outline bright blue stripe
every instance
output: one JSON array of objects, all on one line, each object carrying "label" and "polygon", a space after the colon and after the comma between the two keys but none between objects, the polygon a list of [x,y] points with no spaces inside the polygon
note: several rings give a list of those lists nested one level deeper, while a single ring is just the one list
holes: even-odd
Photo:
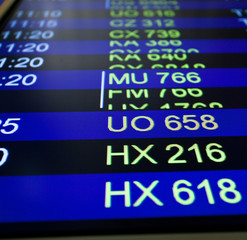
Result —
[{"label": "bright blue stripe", "polygon": [[[181,69],[173,70],[169,69],[163,70],[113,70],[115,71],[107,70],[106,73],[105,89],[146,88],[172,88],[185,87],[183,88],[192,87],[247,87],[247,69],[243,68],[241,69]],[[38,89],[42,90],[51,89],[100,89],[101,83],[101,70],[79,70],[77,71],[10,71],[0,72],[0,90],[33,90]],[[19,86],[4,86],[16,78],[9,79],[9,77],[15,74],[19,74],[24,77],[30,74],[34,74],[37,75],[37,82],[30,86],[24,86],[21,81],[13,83]],[[184,74],[184,76],[191,72],[197,73],[201,79],[201,81],[197,83],[189,82],[188,80],[183,83],[177,83],[172,80],[172,74],[177,73],[178,72]],[[121,84],[117,84],[115,80],[110,85],[110,76],[115,75],[119,82],[123,76],[128,76]],[[159,72],[166,72],[171,73],[163,83],[159,83],[161,82],[162,75],[158,75]],[[144,82],[144,75],[147,74],[147,82]],[[126,82],[128,77],[130,81]],[[137,83],[143,82],[141,85]],[[29,81],[31,81],[30,77]]]},{"label": "bright blue stripe", "polygon": [[[221,109],[213,110],[210,109],[206,110],[182,110],[148,111],[104,112],[69,112],[47,113],[6,113],[0,114],[0,119],[4,121],[8,118],[22,118],[18,122],[19,128],[14,134],[0,134],[0,141],[15,141],[38,140],[54,140],[111,139],[164,138],[195,137],[210,137],[233,136],[247,136],[247,109]],[[177,131],[173,131],[168,129],[165,124],[165,119],[172,115],[176,115],[181,123],[184,115],[197,115],[191,118],[199,122],[200,126],[199,130],[189,130],[183,127]],[[209,130],[202,127],[201,115],[210,115],[214,117],[217,124],[218,128],[214,130]],[[123,117],[127,116],[127,127],[119,132],[114,132],[108,128],[108,117],[112,117],[112,128],[119,131],[123,126]],[[153,127],[147,131],[137,131],[132,127],[136,118],[136,125],[140,129],[146,129],[153,124]],[[188,123],[187,125],[192,128],[195,127],[195,123]],[[206,125],[212,128],[212,124]],[[172,125],[173,129],[177,125]],[[137,120],[140,115],[141,119]],[[83,101],[81,104],[85,104]]]},{"label": "bright blue stripe", "polygon": [[[210,171],[188,172],[172,172],[110,174],[72,175],[30,176],[6,177],[0,177],[1,198],[0,199],[0,222],[53,221],[72,220],[138,218],[176,217],[191,216],[239,215],[247,214],[247,207],[246,203],[247,193],[247,170],[235,170],[233,171]],[[236,191],[240,192],[242,199],[239,203],[234,204],[230,204],[222,200],[219,195],[220,189],[217,184],[219,180],[228,178],[236,184]],[[182,184],[178,187],[186,187],[192,190],[195,195],[195,201],[190,205],[184,206],[177,202],[173,196],[172,188],[174,183],[179,180],[185,180],[190,182],[192,186],[186,186]],[[112,186],[112,191],[124,191],[124,181],[128,182],[130,186],[130,207],[124,207],[124,196],[111,196],[111,202],[112,206],[109,208],[105,208],[105,186],[106,182],[111,182]],[[152,194],[163,203],[163,206],[158,206],[148,197],[144,199],[141,205],[134,207],[133,205],[139,198],[143,192],[133,181],[141,183],[143,187],[147,188],[155,181],[159,182],[152,190]],[[209,204],[206,196],[205,189],[197,189],[197,187],[204,179],[208,179],[215,202],[215,204]],[[227,193],[227,198],[234,198],[234,194]],[[185,199],[189,196],[181,193],[180,196]]]},{"label": "bright blue stripe", "polygon": [[[117,41],[96,40],[88,41],[50,41],[46,42],[49,46],[48,50],[43,52],[36,52],[36,47],[32,48],[31,53],[29,50],[28,54],[34,55],[57,55],[61,54],[63,55],[70,54],[68,55],[89,54],[109,54],[113,50],[117,49],[122,50],[121,54],[128,54],[129,52],[125,50],[136,51],[138,50],[138,54],[145,54],[149,53],[150,49],[160,49],[160,53],[168,53],[168,49],[172,49],[174,54],[176,50],[181,54],[181,49],[189,52],[190,53],[195,53],[194,49],[198,50],[200,54],[201,53],[247,53],[247,45],[245,39],[227,39],[223,40],[219,39],[211,40],[199,39],[197,40],[179,40],[181,42],[181,46],[173,46],[168,43],[171,41],[179,41],[177,40],[160,40],[161,44],[167,42],[167,46],[159,46],[147,47],[151,44],[154,44],[155,40],[139,40],[134,42],[121,40]],[[15,47],[9,52],[10,47],[9,44],[13,44],[13,42],[2,42],[0,46],[1,55],[21,55],[26,54],[25,49],[30,48],[30,44],[25,41],[15,42]],[[44,43],[44,41],[39,42],[35,42],[37,46]],[[158,43],[158,39],[156,42]]]}]

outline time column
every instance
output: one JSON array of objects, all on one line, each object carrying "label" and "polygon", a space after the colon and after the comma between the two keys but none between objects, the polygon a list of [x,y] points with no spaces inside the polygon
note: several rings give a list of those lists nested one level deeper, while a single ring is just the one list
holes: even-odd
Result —
[{"label": "time column", "polygon": [[[63,4],[58,1],[23,1],[1,33],[0,52],[0,101],[5,103],[0,106],[0,142],[0,149],[2,158],[0,162],[4,167],[0,169],[1,174],[6,176],[13,175],[80,173],[89,169],[84,167],[77,167],[83,164],[79,160],[84,153],[85,149],[91,149],[96,143],[86,143],[86,139],[92,136],[86,137],[83,131],[87,131],[85,124],[86,119],[90,119],[94,111],[100,111],[101,81],[102,70],[88,70],[88,53],[92,53],[91,58],[92,62],[97,62],[97,55],[100,44],[96,41],[91,41],[89,34],[90,30],[80,29],[73,29],[73,21],[77,22],[76,15],[82,21],[86,18],[82,13],[86,12],[80,2],[72,2],[63,1]],[[64,29],[60,26],[69,22],[69,26]],[[75,10],[75,4],[82,6]],[[30,149],[26,152],[22,149]],[[41,167],[46,164],[46,168]],[[62,154],[60,149],[64,150]],[[78,31],[80,36],[78,39]],[[76,156],[75,152],[79,152]]]}]

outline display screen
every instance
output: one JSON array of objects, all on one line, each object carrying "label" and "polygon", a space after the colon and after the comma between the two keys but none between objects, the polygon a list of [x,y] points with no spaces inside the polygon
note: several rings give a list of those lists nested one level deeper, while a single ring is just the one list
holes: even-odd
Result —
[{"label": "display screen", "polygon": [[24,0],[18,2],[9,20],[3,24],[0,34],[0,152],[0,235],[75,234],[100,233],[205,231],[247,229],[247,99],[247,18],[246,1],[222,0],[207,1],[167,0]]}]

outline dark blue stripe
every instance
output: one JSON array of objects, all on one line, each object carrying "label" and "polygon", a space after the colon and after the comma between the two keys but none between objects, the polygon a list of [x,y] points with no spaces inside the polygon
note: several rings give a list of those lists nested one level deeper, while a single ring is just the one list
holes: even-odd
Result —
[{"label": "dark blue stripe", "polygon": [[[52,20],[53,21],[57,21],[57,26],[53,29],[127,29],[147,29],[163,29],[186,28],[246,28],[245,24],[235,17],[231,17],[227,18],[186,18],[164,19],[158,19],[158,20],[162,21],[162,25],[156,24],[155,21],[156,19],[133,19],[133,21],[130,19],[112,19],[108,18],[100,19],[92,19],[88,18],[80,19],[82,18],[74,19],[62,19]],[[29,20],[29,24],[25,27],[22,26],[23,20],[18,20],[18,23],[12,29],[33,29],[40,28],[40,20]],[[149,26],[143,25],[146,23],[142,20],[146,20],[154,22]],[[11,21],[6,27],[6,29],[10,29]],[[52,28],[46,27],[46,23],[41,29]],[[46,20],[47,22],[51,20]]]},{"label": "dark blue stripe", "polygon": [[[73,1],[61,3],[61,2],[54,3],[48,2],[33,2],[25,1],[27,2],[23,2],[19,9],[23,9],[21,10],[28,9],[33,10],[38,9],[36,10],[51,9],[73,10],[80,9],[108,9],[108,3],[106,7],[106,5],[105,1],[87,1],[79,2],[77,1],[73,2]],[[171,7],[179,6],[182,9],[222,9],[241,8],[245,8],[246,6],[246,2],[233,2],[213,1],[182,1],[177,4],[167,4]],[[155,5],[151,4],[147,5],[146,4],[144,5],[148,7],[148,9],[152,9],[158,6],[160,7],[165,6],[167,6],[167,5]],[[134,6],[138,9],[142,9],[142,6],[140,4],[136,3]],[[112,4],[109,6],[113,6]]]}]

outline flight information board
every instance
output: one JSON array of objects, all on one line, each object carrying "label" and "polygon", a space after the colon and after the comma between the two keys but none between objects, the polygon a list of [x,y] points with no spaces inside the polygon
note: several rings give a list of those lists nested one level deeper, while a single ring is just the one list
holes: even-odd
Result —
[{"label": "flight information board", "polygon": [[246,229],[247,219],[247,103],[246,99],[247,89],[247,16],[246,1],[216,0],[212,1],[162,0],[24,0],[19,2],[10,20],[4,25],[0,34],[0,190],[0,234],[5,235],[15,234],[90,233],[154,232]]}]

